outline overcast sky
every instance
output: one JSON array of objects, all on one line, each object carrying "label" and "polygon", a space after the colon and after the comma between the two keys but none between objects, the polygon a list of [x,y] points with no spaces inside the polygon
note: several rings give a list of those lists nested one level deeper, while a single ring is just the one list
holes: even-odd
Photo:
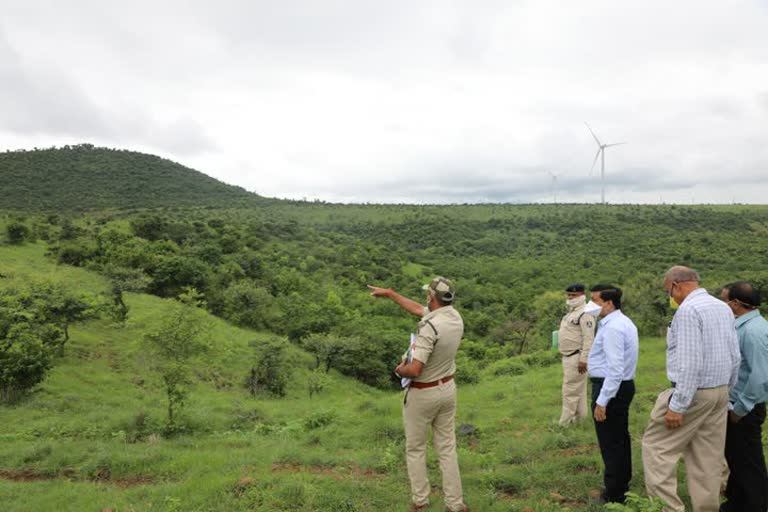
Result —
[{"label": "overcast sky", "polygon": [[606,197],[610,203],[768,202],[768,1],[729,0],[561,1],[366,0],[70,1],[0,0],[0,149],[58,146],[81,142],[137,150],[160,155],[265,196],[348,202],[551,202],[554,196],[550,172],[558,175],[557,201],[594,202],[600,199],[599,161],[589,177],[597,146],[583,122],[588,121],[603,143],[629,142],[606,150]]}]

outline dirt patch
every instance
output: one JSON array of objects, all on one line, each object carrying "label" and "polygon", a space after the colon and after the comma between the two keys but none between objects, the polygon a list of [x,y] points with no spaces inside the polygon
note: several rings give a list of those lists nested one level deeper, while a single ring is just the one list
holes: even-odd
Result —
[{"label": "dirt patch", "polygon": [[593,453],[597,451],[599,454],[599,446],[595,443],[589,443],[591,444],[577,446],[560,450],[559,449],[559,453],[566,457],[570,457],[576,455],[587,453]]},{"label": "dirt patch", "polygon": [[57,478],[56,476],[41,474],[35,472],[31,470],[20,470],[16,471],[4,470],[0,470],[0,479],[18,482],[28,482],[50,480]]},{"label": "dirt patch", "polygon": [[58,480],[79,481],[86,481],[97,483],[116,485],[121,488],[127,488],[145,485],[150,485],[154,483],[154,479],[150,476],[140,475],[116,478],[112,478],[108,471],[99,471],[94,478],[87,480],[78,479],[76,470],[72,468],[65,468],[54,474],[44,473],[32,469],[12,470],[0,470],[0,479],[18,482],[28,482]]},{"label": "dirt patch", "polygon": [[357,478],[378,478],[385,476],[369,468],[362,468],[356,465],[344,466],[331,466],[315,464],[308,465],[304,465],[292,463],[277,463],[272,465],[271,469],[273,473],[308,473],[316,475],[328,476],[336,479]]}]

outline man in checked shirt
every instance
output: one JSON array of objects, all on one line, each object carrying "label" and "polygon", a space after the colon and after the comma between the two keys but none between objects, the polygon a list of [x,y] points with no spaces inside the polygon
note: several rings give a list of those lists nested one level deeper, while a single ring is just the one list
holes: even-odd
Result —
[{"label": "man in checked shirt", "polygon": [[670,298],[670,304],[676,311],[667,334],[667,375],[673,386],[660,394],[652,411],[650,420],[642,440],[642,452],[647,494],[665,501],[664,512],[685,512],[685,507],[677,493],[677,465],[681,455],[686,463],[688,489],[694,512],[717,512],[720,505],[719,494],[722,463],[726,434],[729,388],[736,383],[740,362],[739,345],[731,310],[727,305],[699,288],[699,274],[688,267],[676,266],[668,269],[664,279],[664,289]]}]

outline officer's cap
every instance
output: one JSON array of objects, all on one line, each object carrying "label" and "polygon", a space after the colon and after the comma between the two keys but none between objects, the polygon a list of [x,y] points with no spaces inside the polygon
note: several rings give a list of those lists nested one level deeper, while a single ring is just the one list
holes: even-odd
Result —
[{"label": "officer's cap", "polygon": [[455,286],[449,279],[442,277],[437,277],[430,282],[430,283],[423,286],[423,290],[431,290],[439,300],[444,303],[448,303],[452,302],[455,296]]},{"label": "officer's cap", "polygon": [[575,283],[568,286],[565,291],[568,292],[581,292],[581,293],[585,292],[585,285],[580,283]]}]

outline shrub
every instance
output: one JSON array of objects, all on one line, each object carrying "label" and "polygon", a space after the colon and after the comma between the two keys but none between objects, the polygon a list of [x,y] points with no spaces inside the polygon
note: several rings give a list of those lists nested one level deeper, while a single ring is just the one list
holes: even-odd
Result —
[{"label": "shrub", "polygon": [[626,500],[625,504],[610,503],[605,506],[605,510],[619,512],[623,511],[632,512],[661,512],[664,507],[664,503],[657,498],[641,497],[634,493],[628,492],[626,495]]},{"label": "shrub", "polygon": [[458,384],[477,384],[480,380],[480,370],[478,366],[475,362],[465,358],[458,358],[456,363],[457,367],[455,379]]},{"label": "shrub", "polygon": [[318,368],[312,371],[309,375],[307,381],[309,397],[310,399],[314,395],[322,392],[329,382],[329,377],[325,372]]},{"label": "shrub", "polygon": [[29,390],[44,380],[51,365],[51,356],[50,351],[44,344],[41,338],[25,324],[12,325],[6,333],[0,333],[0,399],[4,401],[12,401],[24,392]]},{"label": "shrub", "polygon": [[512,375],[521,375],[527,372],[527,367],[523,362],[519,360],[521,358],[507,358],[496,362],[490,366],[490,370],[495,376]]},{"label": "shrub", "polygon": [[255,340],[250,343],[256,354],[256,360],[245,382],[252,395],[265,391],[277,397],[285,396],[287,383],[290,377],[290,373],[287,355],[287,340],[275,337],[271,337],[259,340]]},{"label": "shrub", "polygon": [[9,243],[14,244],[20,244],[29,239],[31,235],[31,231],[25,224],[18,222],[10,222],[6,227],[6,232],[7,238]]},{"label": "shrub", "polygon": [[546,367],[560,362],[561,358],[558,352],[546,350],[539,350],[519,357],[520,362],[531,367]]},{"label": "shrub", "polygon": [[95,256],[98,252],[97,246],[88,240],[76,239],[76,240],[61,242],[57,248],[52,251],[56,253],[58,263],[76,266],[84,266],[86,262]]},{"label": "shrub", "polygon": [[319,411],[305,418],[303,425],[306,430],[315,430],[329,425],[335,421],[336,417],[335,413],[332,411]]}]

